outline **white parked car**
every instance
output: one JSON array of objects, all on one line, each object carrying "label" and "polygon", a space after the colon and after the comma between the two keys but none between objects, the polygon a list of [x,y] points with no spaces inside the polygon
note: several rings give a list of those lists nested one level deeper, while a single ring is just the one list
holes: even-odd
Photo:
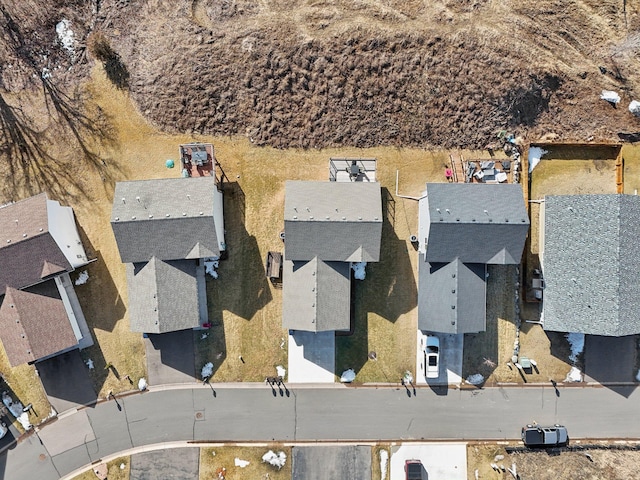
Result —
[{"label": "white parked car", "polygon": [[435,336],[427,336],[426,340],[426,344],[424,352],[424,360],[425,378],[439,378],[439,338]]}]

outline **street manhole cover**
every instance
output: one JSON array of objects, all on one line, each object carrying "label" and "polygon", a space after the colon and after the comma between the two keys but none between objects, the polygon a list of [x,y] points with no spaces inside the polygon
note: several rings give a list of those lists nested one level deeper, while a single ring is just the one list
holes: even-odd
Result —
[{"label": "street manhole cover", "polygon": [[195,414],[195,419],[198,421],[202,421],[205,419],[205,415],[203,411],[197,411]]}]

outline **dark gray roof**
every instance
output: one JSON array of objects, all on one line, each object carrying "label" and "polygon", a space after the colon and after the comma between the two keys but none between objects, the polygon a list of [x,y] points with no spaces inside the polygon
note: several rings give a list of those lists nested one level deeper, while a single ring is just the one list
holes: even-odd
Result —
[{"label": "dark gray roof", "polygon": [[148,333],[162,333],[192,328],[200,326],[196,269],[196,260],[186,260],[166,261],[153,258],[148,262],[126,264],[128,290],[129,294],[129,310],[130,327],[132,331]]},{"label": "dark gray roof", "polygon": [[382,201],[380,185],[375,182],[344,182],[286,181],[285,214],[285,259],[290,260],[310,260],[316,257],[324,261],[367,262],[379,261],[382,230]]},{"label": "dark gray roof", "polygon": [[350,326],[350,302],[351,298],[350,287],[350,264],[345,262],[326,262],[315,258],[309,261],[295,261],[285,260],[283,267],[283,326],[288,329],[318,332],[334,330],[348,330]]},{"label": "dark gray roof", "polygon": [[521,186],[514,184],[467,184],[431,183],[426,186],[425,197],[420,200],[419,213],[420,230],[427,236],[426,254],[428,262],[450,262],[457,258],[465,263],[506,264],[516,264],[520,263],[530,223],[526,210]]},{"label": "dark gray roof", "polygon": [[457,260],[449,263],[429,263],[424,260],[424,254],[419,254],[419,267],[418,323],[420,330],[455,334],[480,332],[485,330],[486,306],[486,264],[465,264]]},{"label": "dark gray roof", "polygon": [[220,252],[214,224],[214,192],[216,188],[214,177],[201,177],[120,182],[116,183],[111,219],[112,228],[116,239],[122,262],[147,262],[153,257],[163,260],[191,259],[218,256]]},{"label": "dark gray roof", "polygon": [[548,330],[608,336],[622,336],[640,333],[640,257],[637,253],[637,241],[640,236],[640,197],[632,195],[612,195],[597,195],[546,196],[544,206],[544,236],[543,269],[545,284],[543,299],[544,319],[544,328]]},{"label": "dark gray roof", "polygon": [[43,193],[15,203],[0,207],[0,296],[4,293],[5,287],[22,288],[42,282],[52,275],[73,271],[73,268],[50,233],[48,221],[47,196]]}]

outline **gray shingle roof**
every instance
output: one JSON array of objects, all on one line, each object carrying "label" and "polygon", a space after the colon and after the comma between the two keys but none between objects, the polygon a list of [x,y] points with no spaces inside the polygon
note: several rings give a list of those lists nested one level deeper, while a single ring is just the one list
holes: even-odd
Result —
[{"label": "gray shingle roof", "polygon": [[50,233],[49,229],[47,207],[47,197],[44,193],[0,208],[0,296],[4,293],[5,287],[9,286],[19,289],[42,282],[50,275],[65,272],[72,272],[73,268]]},{"label": "gray shingle roof", "polygon": [[[431,183],[426,186],[426,196],[420,200],[419,212],[420,233],[427,237],[426,255],[429,262],[448,262],[458,259],[466,263],[507,264],[516,264],[520,263],[529,226],[529,219],[525,208],[523,192],[520,185],[488,184],[467,184]],[[426,238],[419,238],[423,245]]]},{"label": "gray shingle roof", "polygon": [[420,290],[418,298],[418,325],[421,330],[455,334],[485,331],[486,317],[486,264],[465,264],[457,260],[449,263],[429,263],[424,260],[424,254],[419,254],[419,284]]},{"label": "gray shingle roof", "polygon": [[22,290],[8,288],[0,306],[0,337],[11,365],[15,366],[26,363],[33,362],[77,345],[78,341],[74,333],[55,282],[53,279]]},{"label": "gray shingle roof", "polygon": [[350,283],[351,279],[349,262],[326,262],[315,258],[309,261],[297,261],[285,260],[283,267],[283,326],[288,329],[318,332],[334,330],[348,330],[350,326]]},{"label": "gray shingle roof", "polygon": [[197,264],[196,260],[185,260],[163,261],[154,257],[148,262],[126,264],[127,280],[129,296],[129,311],[130,327],[132,331],[148,333],[162,333],[192,328],[200,326],[196,270]]},{"label": "gray shingle roof", "polygon": [[214,219],[214,192],[216,188],[214,177],[184,178],[120,182],[116,183],[111,219],[112,228],[116,239],[122,262],[147,262],[153,257],[163,260],[212,257],[220,254]]},{"label": "gray shingle roof", "polygon": [[325,261],[365,262],[379,261],[382,230],[382,201],[380,185],[375,182],[334,182],[286,181],[285,214],[285,259],[290,260],[310,260],[316,257]]},{"label": "gray shingle roof", "polygon": [[610,336],[622,336],[640,333],[640,258],[637,254],[637,240],[640,236],[640,197],[632,195],[613,195],[602,195],[546,196],[544,206],[544,239],[543,270],[545,285],[543,300],[544,318],[544,328],[548,330]]}]

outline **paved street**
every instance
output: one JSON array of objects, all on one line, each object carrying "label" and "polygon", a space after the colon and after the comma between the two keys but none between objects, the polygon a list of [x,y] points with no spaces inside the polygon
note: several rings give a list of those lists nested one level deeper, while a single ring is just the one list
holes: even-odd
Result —
[{"label": "paved street", "polygon": [[148,392],[105,402],[66,416],[43,428],[39,436],[33,435],[0,457],[0,466],[4,466],[3,477],[9,480],[54,480],[102,457],[134,447],[179,440],[228,441],[383,440],[416,440],[517,439],[521,425],[535,420],[540,423],[563,423],[568,427],[571,438],[640,438],[640,422],[630,421],[640,416],[640,393],[633,387],[570,387],[559,390],[559,397],[552,387],[487,388],[482,390],[449,390],[447,394],[428,388],[418,388],[414,397],[410,389],[335,386],[315,388],[289,387],[290,396],[274,396],[268,386],[225,386],[215,385],[190,388]]}]

